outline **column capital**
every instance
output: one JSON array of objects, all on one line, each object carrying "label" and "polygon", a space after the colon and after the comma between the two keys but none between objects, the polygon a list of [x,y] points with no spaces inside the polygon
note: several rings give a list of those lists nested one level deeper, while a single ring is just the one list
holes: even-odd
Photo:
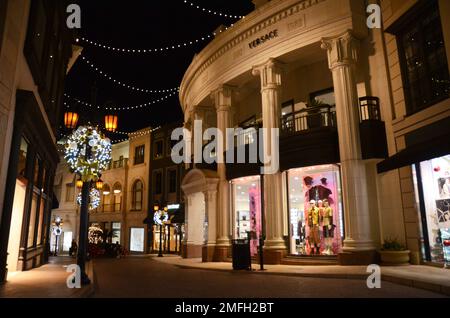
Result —
[{"label": "column capital", "polygon": [[321,48],[327,51],[329,68],[333,69],[340,66],[347,66],[354,65],[357,61],[358,57],[359,45],[359,40],[354,36],[350,30],[348,30],[338,36],[322,38],[321,43]]},{"label": "column capital", "polygon": [[210,96],[213,102],[217,112],[222,111],[230,111],[232,106],[232,100],[233,94],[236,90],[236,87],[224,84],[225,85],[220,85],[219,87],[212,91],[211,92]]},{"label": "column capital", "polygon": [[279,88],[281,85],[281,77],[284,71],[284,64],[273,58],[270,58],[269,60],[261,64],[253,66],[252,71],[253,76],[260,76],[261,80],[261,89],[275,88]]}]

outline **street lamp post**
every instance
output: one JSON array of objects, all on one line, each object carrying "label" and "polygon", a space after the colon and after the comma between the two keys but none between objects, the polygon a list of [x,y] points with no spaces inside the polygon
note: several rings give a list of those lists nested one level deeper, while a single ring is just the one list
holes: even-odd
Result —
[{"label": "street lamp post", "polygon": [[[88,231],[88,217],[89,199],[90,185],[91,181],[83,182],[81,193],[80,219],[79,238],[79,246],[77,256],[77,265],[79,266],[81,275],[81,283],[84,285],[90,284],[90,279],[86,273],[85,266],[87,249]],[[91,148],[88,143],[86,146],[85,157],[86,161],[90,156],[91,154]]]},{"label": "street lamp post", "polygon": [[61,229],[60,226],[62,225],[62,221],[60,217],[56,217],[54,223],[55,227],[53,233],[54,231],[55,239],[55,245],[54,256],[57,256],[58,244],[58,237],[59,237],[61,233]]}]

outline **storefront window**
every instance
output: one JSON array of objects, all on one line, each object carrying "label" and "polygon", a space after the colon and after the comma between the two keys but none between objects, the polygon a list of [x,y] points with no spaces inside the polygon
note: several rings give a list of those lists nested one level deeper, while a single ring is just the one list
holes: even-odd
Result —
[{"label": "storefront window", "polygon": [[38,197],[35,193],[33,193],[31,206],[30,215],[29,225],[28,232],[28,236],[27,247],[32,247],[34,243],[35,230],[37,209]]},{"label": "storefront window", "polygon": [[17,172],[19,177],[25,177],[26,171],[27,155],[28,149],[28,145],[27,141],[23,138],[22,137],[21,141],[19,153],[18,168]]},{"label": "storefront window", "polygon": [[246,177],[233,180],[232,182],[234,217],[235,222],[234,231],[234,238],[239,239],[246,239],[248,236],[247,232],[252,232],[251,249],[251,254],[256,256],[258,249],[258,240],[260,237],[262,229],[261,222],[261,201],[260,176],[253,176],[251,177]]},{"label": "storefront window", "polygon": [[427,261],[450,264],[450,155],[422,162],[413,168],[413,176],[416,193],[416,197],[422,214],[420,218],[422,221],[422,243],[423,259]]},{"label": "storefront window", "polygon": [[131,228],[130,231],[130,251],[133,252],[144,252],[144,244],[145,232],[144,228]]},{"label": "storefront window", "polygon": [[121,223],[119,222],[113,222],[112,225],[112,236],[111,240],[112,244],[120,243],[120,237],[121,227]]},{"label": "storefront window", "polygon": [[289,221],[290,227],[289,231],[290,235],[290,253],[296,255],[336,255],[341,249],[343,233],[341,194],[339,168],[337,165],[323,165],[319,166],[292,169],[287,172],[288,192]]}]

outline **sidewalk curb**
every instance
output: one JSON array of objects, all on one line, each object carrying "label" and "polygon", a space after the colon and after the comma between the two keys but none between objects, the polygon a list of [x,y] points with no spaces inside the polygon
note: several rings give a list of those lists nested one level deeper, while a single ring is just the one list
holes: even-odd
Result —
[{"label": "sidewalk curb", "polygon": [[[299,277],[316,278],[320,275],[320,278],[339,279],[356,279],[363,280],[367,279],[369,274],[338,274],[334,273],[332,274],[322,273],[318,274],[308,273],[289,273],[266,271],[260,271],[256,270],[248,271],[235,271],[231,269],[214,268],[210,268],[191,265],[179,264],[175,264],[168,262],[166,264],[171,264],[180,268],[227,272],[234,274],[251,273],[251,274],[268,275],[290,276]],[[426,290],[450,296],[450,286],[433,283],[407,278],[400,277],[382,273],[381,278],[382,281],[394,283],[400,285]]]}]

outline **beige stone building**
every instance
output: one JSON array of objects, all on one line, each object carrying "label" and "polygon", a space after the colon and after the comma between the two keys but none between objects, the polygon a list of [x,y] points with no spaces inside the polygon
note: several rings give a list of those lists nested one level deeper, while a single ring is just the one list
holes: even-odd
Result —
[{"label": "beige stone building", "polygon": [[[100,206],[89,213],[89,223],[112,233],[111,243],[118,242],[132,253],[143,253],[147,251],[148,233],[147,224],[144,224],[144,220],[147,216],[148,206],[150,147],[150,127],[129,134],[129,140],[112,145],[112,160],[109,169],[103,172],[101,178],[104,184],[101,193]],[[70,246],[69,238],[78,239],[79,221],[79,206],[76,201],[80,189],[76,189],[76,182],[74,174],[70,173],[68,168],[63,159],[57,170],[55,182],[55,194],[58,198],[60,208],[52,210],[52,218],[59,216],[63,219],[63,232],[59,245],[59,251],[67,251]],[[54,235],[52,235],[52,252],[54,248]]]},{"label": "beige stone building", "polygon": [[0,1],[0,197],[0,281],[6,280],[8,272],[20,271],[38,267],[47,262],[49,246],[50,213],[52,205],[52,185],[58,160],[56,148],[56,136],[61,113],[65,77],[74,47],[72,47],[73,35],[66,27],[64,14],[66,1],[16,0]]},{"label": "beige stone building", "polygon": [[[421,197],[429,191],[418,184],[411,167],[425,160],[441,157],[439,184],[433,185],[433,189],[441,188],[449,169],[448,121],[450,112],[449,83],[450,9],[447,1],[368,1],[380,7],[381,28],[368,26],[367,2],[354,0],[274,0],[256,2],[255,10],[226,30],[217,33],[215,39],[196,55],[186,72],[180,88],[180,100],[185,116],[185,128],[193,133],[196,120],[201,120],[203,132],[210,127],[217,127],[224,132],[226,128],[239,127],[250,128],[235,134],[234,144],[222,143],[227,154],[240,149],[247,153],[258,140],[258,131],[265,127],[268,141],[277,132],[269,128],[280,128],[275,138],[279,141],[279,171],[271,174],[261,174],[262,162],[237,164],[221,163],[210,165],[205,163],[187,164],[188,170],[182,184],[186,205],[186,218],[183,254],[186,258],[202,256],[204,261],[223,260],[230,256],[231,240],[246,238],[249,231],[257,234],[250,244],[252,254],[256,256],[260,238],[264,238],[264,256],[267,263],[301,263],[306,262],[352,264],[378,262],[378,251],[386,240],[394,238],[410,250],[411,262],[415,264],[431,261],[442,264],[444,259],[430,259],[430,243],[420,231],[428,226],[423,216],[426,205]],[[439,247],[443,256],[446,240],[443,229],[438,235],[435,228],[433,248]],[[188,141],[193,151],[207,143],[194,133]],[[278,150],[265,141],[259,144],[272,157]],[[426,70],[414,69],[414,63],[426,63]],[[432,202],[429,213],[441,217]],[[401,151],[414,146],[410,153]],[[435,143],[426,142],[426,135]],[[442,210],[448,208],[443,200]]]}]

